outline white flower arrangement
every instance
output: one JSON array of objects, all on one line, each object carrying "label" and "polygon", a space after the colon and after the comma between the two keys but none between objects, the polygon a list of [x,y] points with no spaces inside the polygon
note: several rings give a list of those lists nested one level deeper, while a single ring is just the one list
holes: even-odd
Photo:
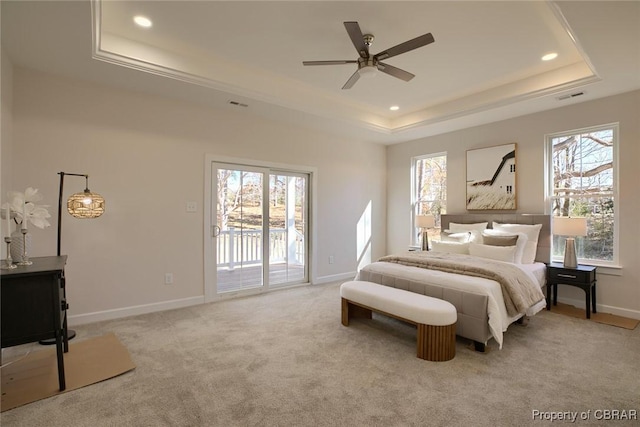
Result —
[{"label": "white flower arrangement", "polygon": [[43,229],[51,225],[47,219],[51,217],[47,209],[49,205],[39,205],[35,203],[42,200],[42,195],[38,193],[38,189],[29,187],[23,192],[9,192],[9,196],[10,202],[3,204],[4,213],[3,217],[6,218],[7,208],[11,218],[18,224],[22,224],[26,221],[25,225],[30,223],[39,228]]}]

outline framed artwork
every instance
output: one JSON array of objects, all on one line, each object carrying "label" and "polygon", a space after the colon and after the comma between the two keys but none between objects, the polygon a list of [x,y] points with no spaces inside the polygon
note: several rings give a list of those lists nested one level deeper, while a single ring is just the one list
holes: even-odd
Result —
[{"label": "framed artwork", "polygon": [[516,143],[471,150],[466,151],[466,210],[516,210]]}]

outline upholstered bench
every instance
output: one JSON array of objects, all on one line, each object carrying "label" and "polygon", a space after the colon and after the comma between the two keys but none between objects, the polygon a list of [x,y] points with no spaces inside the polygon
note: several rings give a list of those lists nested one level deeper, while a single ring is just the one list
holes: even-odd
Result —
[{"label": "upholstered bench", "polygon": [[446,301],[407,291],[366,281],[348,281],[341,285],[340,292],[342,300],[342,324],[348,327],[350,318],[357,317],[371,318],[373,311],[417,326],[417,357],[423,359],[431,361],[444,361],[451,360],[455,355],[455,328],[457,320],[457,314],[455,306]]}]

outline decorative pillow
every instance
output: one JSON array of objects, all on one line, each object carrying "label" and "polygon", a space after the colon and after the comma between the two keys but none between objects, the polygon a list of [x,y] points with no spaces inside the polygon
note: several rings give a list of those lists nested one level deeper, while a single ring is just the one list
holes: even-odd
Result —
[{"label": "decorative pillow", "polygon": [[471,232],[470,242],[482,243],[482,231],[486,229],[488,225],[488,222],[475,223],[467,224],[451,222],[449,224],[449,230],[452,232]]},{"label": "decorative pillow", "polygon": [[522,264],[522,260],[527,241],[528,239],[526,233],[516,233],[506,232],[498,230],[488,229],[483,232],[483,244],[493,244],[489,243],[492,237],[507,238],[516,238],[516,243],[515,264]]},{"label": "decorative pillow", "polygon": [[432,241],[432,251],[437,252],[441,252],[463,254],[469,254],[469,243],[465,243],[442,241]]},{"label": "decorative pillow", "polygon": [[441,232],[441,241],[445,242],[449,242],[468,243],[471,237],[471,232],[453,232],[449,230],[445,230]]},{"label": "decorative pillow", "polygon": [[514,263],[515,261],[516,246],[495,246],[473,243],[469,243],[469,254],[473,256],[506,262]]},{"label": "decorative pillow", "polygon": [[501,224],[493,221],[493,229],[510,233],[518,233],[518,232],[526,234],[527,239],[522,258],[522,264],[532,264],[535,260],[538,239],[542,224],[531,225],[515,224]]},{"label": "decorative pillow", "polygon": [[505,236],[488,234],[485,232],[483,232],[483,244],[493,246],[516,246],[518,237],[517,235],[503,235]]}]

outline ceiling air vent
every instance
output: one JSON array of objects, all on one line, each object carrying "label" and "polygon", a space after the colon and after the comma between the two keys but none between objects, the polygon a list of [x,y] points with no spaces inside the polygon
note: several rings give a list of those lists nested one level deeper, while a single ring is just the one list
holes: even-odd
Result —
[{"label": "ceiling air vent", "polygon": [[232,105],[240,107],[248,107],[248,104],[243,103],[236,101],[231,100],[227,102],[231,105]]},{"label": "ceiling air vent", "polygon": [[568,94],[557,97],[558,100],[560,101],[569,99],[584,95],[586,93],[582,91],[581,92],[571,93],[573,94]]}]

